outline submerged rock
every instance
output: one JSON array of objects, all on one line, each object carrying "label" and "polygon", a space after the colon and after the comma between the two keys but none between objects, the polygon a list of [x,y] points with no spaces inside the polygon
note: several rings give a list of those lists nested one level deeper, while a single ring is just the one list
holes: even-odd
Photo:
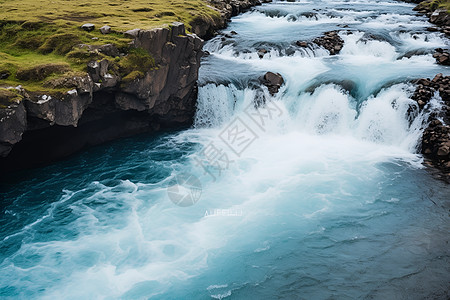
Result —
[{"label": "submerged rock", "polygon": [[257,52],[259,58],[261,59],[265,56],[264,55],[268,53],[269,52],[265,49],[259,49]]},{"label": "submerged rock", "polygon": [[308,47],[308,43],[305,41],[297,41],[296,44],[298,46],[304,48]]},{"label": "submerged rock", "polygon": [[279,91],[280,87],[284,84],[284,80],[281,74],[278,73],[268,72],[261,78],[262,85],[263,83],[268,89],[271,95],[275,95]]}]

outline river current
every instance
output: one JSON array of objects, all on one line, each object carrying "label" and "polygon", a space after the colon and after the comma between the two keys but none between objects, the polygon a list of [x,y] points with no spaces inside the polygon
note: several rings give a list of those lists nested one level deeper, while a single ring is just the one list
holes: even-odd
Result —
[{"label": "river current", "polygon": [[[133,137],[90,149],[67,160],[42,168],[12,174],[1,186],[0,235],[0,298],[46,299],[400,299],[447,298],[450,286],[449,215],[449,187],[431,176],[423,167],[418,145],[429,111],[441,107],[438,94],[421,114],[411,97],[416,87],[410,81],[442,73],[449,75],[450,69],[436,64],[431,54],[436,47],[448,47],[449,42],[441,33],[427,31],[428,20],[412,11],[413,5],[395,1],[311,1],[265,3],[233,19],[228,28],[204,45],[209,55],[203,58],[200,74],[198,107],[193,127],[183,131]],[[325,49],[310,44],[305,49],[296,45],[296,40],[309,42],[330,30],[337,30],[345,43],[340,53],[331,57]],[[285,83],[273,97],[258,79],[268,71],[282,74]],[[258,55],[260,48],[268,51],[261,60]]]}]

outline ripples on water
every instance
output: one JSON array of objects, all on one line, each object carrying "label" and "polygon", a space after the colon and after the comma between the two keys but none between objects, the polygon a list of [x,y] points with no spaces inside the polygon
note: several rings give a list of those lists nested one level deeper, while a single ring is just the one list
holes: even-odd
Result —
[{"label": "ripples on water", "polygon": [[[237,35],[222,39],[221,35],[204,45],[211,54],[203,60],[200,77],[199,102],[194,128],[183,132],[131,138],[88,150],[69,160],[40,169],[14,174],[2,185],[2,216],[0,220],[0,296],[17,298],[122,299],[271,299],[275,298],[298,299],[353,298],[398,299],[445,298],[448,292],[450,275],[448,243],[448,187],[432,179],[421,166],[421,157],[415,154],[427,112],[410,117],[408,110],[416,104],[409,98],[415,88],[408,80],[449,72],[447,68],[436,65],[431,55],[434,48],[448,46],[448,41],[440,33],[426,32],[427,19],[412,12],[412,5],[387,1],[303,1],[292,3],[280,2],[264,5],[235,18],[225,32],[236,31]],[[259,138],[239,157],[226,150],[233,162],[215,181],[196,162],[195,158],[210,142],[227,150],[219,135],[236,116],[255,127],[245,112],[256,98],[275,102],[280,112],[262,128],[252,127]],[[182,172],[194,173],[203,184],[202,197],[196,205],[185,208],[176,207],[167,197],[166,188],[172,178]],[[294,46],[297,40],[310,41],[328,30],[338,30],[345,43],[339,56],[329,56],[326,50],[313,46],[302,48]],[[280,72],[286,81],[277,96],[271,97],[256,81],[267,71]],[[235,216],[205,216],[205,212],[228,208],[242,213]],[[269,51],[261,60],[256,52],[262,47]],[[431,105],[440,106],[438,96]]]}]

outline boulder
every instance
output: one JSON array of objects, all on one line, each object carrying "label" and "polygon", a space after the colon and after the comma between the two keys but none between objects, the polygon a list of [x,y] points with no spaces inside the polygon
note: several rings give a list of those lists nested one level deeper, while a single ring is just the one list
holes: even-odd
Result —
[{"label": "boulder", "polygon": [[437,63],[443,65],[450,65],[450,53],[440,48],[438,48],[434,54],[433,55],[433,56],[436,60]]},{"label": "boulder", "polygon": [[112,44],[106,44],[98,47],[98,51],[108,56],[115,57],[119,56],[120,54],[120,53],[116,46]]},{"label": "boulder", "polygon": [[264,55],[268,53],[269,52],[265,49],[259,49],[257,52],[259,58],[261,59],[265,56]]},{"label": "boulder", "polygon": [[107,34],[111,33],[111,27],[107,25],[104,26],[100,28],[100,32],[103,34]]},{"label": "boulder", "polygon": [[281,74],[277,73],[269,72],[267,72],[261,79],[262,84],[266,86],[272,96],[276,94],[284,83],[284,80]]},{"label": "boulder", "polygon": [[83,24],[81,27],[81,29],[82,29],[89,32],[94,30],[95,29],[95,25],[91,23],[85,23],[87,24]]}]

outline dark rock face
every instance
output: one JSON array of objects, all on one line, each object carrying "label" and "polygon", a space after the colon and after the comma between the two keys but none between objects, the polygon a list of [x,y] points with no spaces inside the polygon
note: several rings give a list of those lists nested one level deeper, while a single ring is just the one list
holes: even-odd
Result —
[{"label": "dark rock face", "polygon": [[284,80],[280,73],[267,72],[261,79],[262,84],[264,84],[268,89],[271,95],[275,95],[279,91],[280,87],[284,84]]},{"label": "dark rock face", "polygon": [[[17,147],[23,156],[27,156],[27,151],[32,151],[33,147],[40,147],[46,131],[54,135],[52,140],[57,139],[61,141],[58,147],[62,151],[45,150],[46,155],[55,155],[50,161],[69,155],[86,145],[92,145],[116,138],[142,132],[153,131],[162,127],[166,128],[191,125],[196,108],[198,72],[202,55],[203,40],[193,34],[186,34],[183,23],[174,23],[170,29],[164,28],[149,30],[134,30],[133,46],[145,49],[154,59],[157,67],[147,70],[143,75],[123,81],[108,60],[92,61],[87,65],[88,73],[84,76],[60,78],[45,82],[51,88],[73,88],[66,93],[58,95],[44,95],[36,92],[30,93],[23,92],[23,100],[0,109],[0,158],[0,166],[13,170],[17,157],[13,146],[18,143],[28,147]],[[104,139],[101,135],[90,132],[89,127],[92,121],[92,128],[103,128],[102,123],[111,123],[112,116],[120,116],[127,127],[112,131],[105,128]],[[118,55],[118,49],[112,45],[97,46],[92,49],[85,45],[90,50],[103,52],[107,55],[114,56]],[[69,140],[64,144],[67,132],[71,132],[80,141]],[[125,116],[133,116],[132,120],[125,120]],[[90,138],[84,138],[82,134],[87,134]],[[78,126],[84,127],[77,131]]]},{"label": "dark rock face", "polygon": [[[344,45],[344,41],[339,36],[337,31],[332,31],[324,33],[324,36],[314,39],[314,43],[320,46],[321,46],[330,52],[330,55],[334,55],[339,53]],[[304,47],[302,42],[298,41],[297,44],[302,47]]]},{"label": "dark rock face", "polygon": [[0,109],[0,156],[7,156],[11,151],[14,145],[20,141],[25,130],[27,126],[27,122],[26,113],[24,106],[22,102],[18,103],[19,104],[14,103],[5,109]]},{"label": "dark rock face", "polygon": [[100,28],[100,32],[103,34],[107,34],[111,33],[111,27],[107,25],[104,26]]},{"label": "dark rock face", "polygon": [[[450,153],[449,155],[450,144],[450,76],[444,76],[441,74],[437,74],[432,80],[426,79],[420,79],[417,83],[418,85],[412,98],[413,100],[417,101],[420,110],[426,108],[426,105],[437,91],[444,102],[444,106],[442,111],[442,115],[438,115],[434,113],[431,114],[428,128],[424,131],[421,148],[422,153],[426,159],[426,163],[441,170],[440,178],[450,183]],[[443,120],[445,124],[442,123],[439,119]]]},{"label": "dark rock face", "polygon": [[89,32],[89,31],[93,31],[95,29],[95,25],[91,23],[85,23],[87,24],[83,24],[81,27],[81,29],[82,29]]}]

